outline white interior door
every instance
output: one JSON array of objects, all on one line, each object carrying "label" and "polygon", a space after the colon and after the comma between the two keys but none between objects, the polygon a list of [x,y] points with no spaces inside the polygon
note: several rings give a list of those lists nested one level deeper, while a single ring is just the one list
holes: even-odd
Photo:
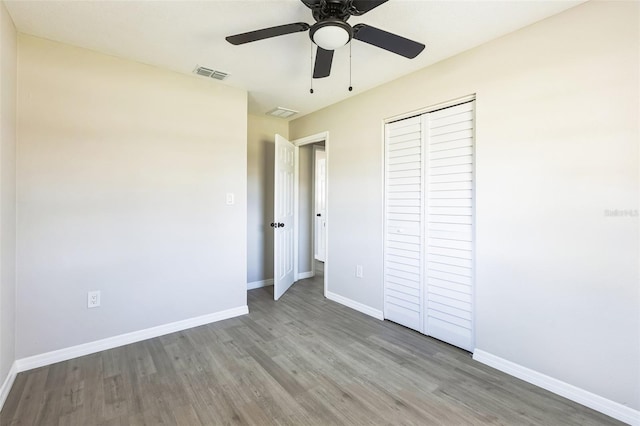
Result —
[{"label": "white interior door", "polygon": [[317,261],[325,262],[326,254],[326,165],[326,153],[324,149],[315,149],[315,228],[315,241],[314,256]]},{"label": "white interior door", "polygon": [[427,165],[428,173],[425,190],[427,239],[426,250],[426,303],[425,330],[426,334],[473,352],[474,344],[474,236],[473,230],[474,216],[474,101],[427,113],[426,136]]},{"label": "white interior door", "polygon": [[385,150],[385,190],[384,305],[384,314],[385,318],[415,330],[422,332],[424,311],[423,304],[424,284],[423,286],[424,232],[423,195],[424,152],[422,141],[422,118],[420,116],[391,123],[385,126],[386,137]]},{"label": "white interior door", "polygon": [[279,135],[275,135],[275,163],[274,168],[275,172],[274,199],[274,222],[271,224],[274,230],[274,300],[278,300],[290,287],[294,281],[294,262],[295,258],[294,251],[294,241],[295,173],[296,164],[295,147],[290,141]]}]

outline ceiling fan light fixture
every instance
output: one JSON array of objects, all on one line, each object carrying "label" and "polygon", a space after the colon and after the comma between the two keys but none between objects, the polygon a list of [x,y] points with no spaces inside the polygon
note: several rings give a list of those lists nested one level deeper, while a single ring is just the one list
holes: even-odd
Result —
[{"label": "ceiling fan light fixture", "polygon": [[313,25],[310,31],[310,36],[312,40],[316,45],[325,50],[335,50],[347,44],[351,39],[353,34],[351,26],[345,22],[340,20],[323,20],[325,21],[320,21]]}]

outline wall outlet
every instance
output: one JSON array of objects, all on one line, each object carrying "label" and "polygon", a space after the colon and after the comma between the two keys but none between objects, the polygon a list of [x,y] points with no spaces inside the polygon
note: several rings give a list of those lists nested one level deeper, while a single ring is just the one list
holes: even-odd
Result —
[{"label": "wall outlet", "polygon": [[363,266],[361,265],[356,265],[356,277],[358,278],[362,278],[363,276]]},{"label": "wall outlet", "polygon": [[100,295],[100,291],[89,291],[88,294],[88,300],[87,304],[88,308],[94,308],[99,307],[101,303],[100,299],[101,299]]}]

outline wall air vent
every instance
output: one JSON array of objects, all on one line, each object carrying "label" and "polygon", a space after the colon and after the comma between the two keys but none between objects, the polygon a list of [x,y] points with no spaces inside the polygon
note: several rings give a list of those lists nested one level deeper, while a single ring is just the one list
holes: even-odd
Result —
[{"label": "wall air vent", "polygon": [[206,67],[198,66],[192,71],[198,75],[211,78],[218,80],[223,80],[227,78],[229,74],[221,71],[215,70]]},{"label": "wall air vent", "polygon": [[266,114],[272,116],[280,118],[288,118],[298,113],[298,111],[293,110],[281,107],[278,107],[274,109],[267,112]]}]

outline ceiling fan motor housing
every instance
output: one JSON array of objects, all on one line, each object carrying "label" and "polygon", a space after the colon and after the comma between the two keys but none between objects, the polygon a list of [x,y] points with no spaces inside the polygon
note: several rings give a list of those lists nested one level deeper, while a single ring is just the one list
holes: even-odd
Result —
[{"label": "ceiling fan motor housing", "polygon": [[305,2],[312,10],[312,16],[317,22],[329,19],[338,19],[343,21],[347,21],[351,15],[350,8],[350,1],[344,0],[321,0],[310,4]]}]

